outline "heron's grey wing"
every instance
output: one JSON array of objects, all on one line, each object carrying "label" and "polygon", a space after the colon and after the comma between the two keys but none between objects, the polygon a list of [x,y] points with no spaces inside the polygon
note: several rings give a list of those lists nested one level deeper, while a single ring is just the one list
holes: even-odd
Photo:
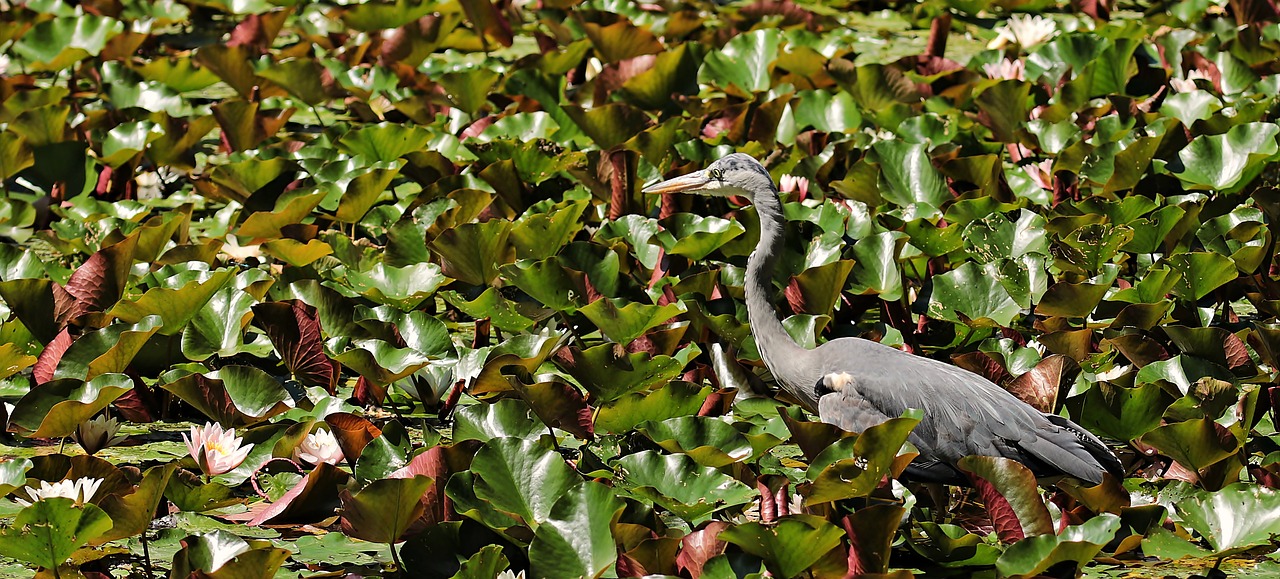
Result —
[{"label": "heron's grey wing", "polygon": [[[924,417],[909,439],[920,449],[922,457],[952,464],[967,455],[1001,456],[1022,462],[1038,475],[1069,474],[1096,484],[1101,481],[1103,466],[1076,429],[1062,427],[999,387],[981,377],[945,363],[913,355],[873,342],[857,339],[840,339],[828,343],[815,352],[822,361],[824,374],[847,373],[852,376],[851,388],[841,393],[847,398],[854,397],[885,416],[900,416],[908,407],[923,410]],[[1103,454],[1111,455],[1099,441]]]}]

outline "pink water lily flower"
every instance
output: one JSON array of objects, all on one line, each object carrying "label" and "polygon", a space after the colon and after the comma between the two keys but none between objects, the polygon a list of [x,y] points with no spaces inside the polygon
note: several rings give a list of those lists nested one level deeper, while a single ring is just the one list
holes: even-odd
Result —
[{"label": "pink water lily flower", "polygon": [[334,435],[329,431],[322,429],[308,435],[294,452],[296,458],[314,465],[322,463],[336,464],[344,460],[344,454]]},{"label": "pink water lily flower", "polygon": [[204,473],[208,476],[220,475],[230,471],[242,464],[253,447],[253,444],[242,445],[242,438],[236,437],[234,429],[224,430],[219,424],[209,423],[203,427],[191,426],[190,437],[184,434],[183,439],[190,454]]}]

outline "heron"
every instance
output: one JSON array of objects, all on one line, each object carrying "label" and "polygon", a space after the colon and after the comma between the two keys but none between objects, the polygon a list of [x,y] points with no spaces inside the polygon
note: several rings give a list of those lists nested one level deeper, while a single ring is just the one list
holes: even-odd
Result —
[{"label": "heron", "polygon": [[744,286],[749,326],[765,366],[782,388],[822,421],[855,433],[899,416],[909,409],[919,409],[924,415],[908,439],[920,453],[903,473],[906,478],[927,483],[969,484],[956,462],[969,455],[1003,457],[1022,463],[1037,477],[1071,476],[1097,486],[1106,472],[1123,479],[1123,465],[1100,439],[1065,417],[1041,412],[985,378],[952,365],[862,338],[842,336],[811,349],[800,346],[785,330],[771,302],[773,272],[783,248],[785,221],[777,189],[765,166],[749,155],[733,152],[703,169],[648,186],[644,194],[691,193],[714,196],[742,196],[755,206],[759,219],[759,241],[747,261]]}]

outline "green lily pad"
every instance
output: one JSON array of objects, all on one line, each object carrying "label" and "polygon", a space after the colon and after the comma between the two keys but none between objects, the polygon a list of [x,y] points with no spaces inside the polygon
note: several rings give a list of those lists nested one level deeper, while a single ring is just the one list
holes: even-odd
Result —
[{"label": "green lily pad", "polygon": [[719,467],[749,459],[757,453],[746,436],[729,423],[717,418],[694,416],[685,416],[668,419],[660,422],[646,422],[638,425],[637,429],[663,448],[671,452],[687,454],[699,464],[712,467]]},{"label": "green lily pad", "polygon": [[99,375],[87,382],[71,378],[58,379],[38,385],[19,400],[9,417],[11,424],[30,432],[29,436],[44,438],[70,436],[81,423],[87,421],[112,402],[134,388],[133,380],[125,374],[108,373]]},{"label": "green lily pad", "polygon": [[700,466],[685,454],[664,455],[650,450],[625,456],[617,461],[616,466],[619,471],[619,483],[640,500],[656,504],[694,525],[704,522],[713,512],[729,507],[748,503],[757,496],[756,491],[714,468]]},{"label": "green lily pad", "polygon": [[745,228],[735,221],[714,217],[704,217],[687,213],[679,213],[659,222],[662,227],[653,237],[670,254],[685,256],[695,261],[704,259],[709,254],[745,232]]},{"label": "green lily pad", "polygon": [[779,577],[795,577],[816,563],[829,552],[840,546],[843,535],[840,529],[820,517],[802,514],[781,517],[772,525],[766,525],[756,522],[741,524],[722,531],[718,539],[734,544],[744,551],[762,559],[770,572]]},{"label": "green lily pad", "polygon": [[112,526],[112,520],[103,510],[92,504],[77,506],[73,500],[59,497],[38,500],[18,513],[11,526],[0,530],[0,555],[22,560],[47,569],[54,569],[63,563],[80,547],[109,531]]},{"label": "green lily pad", "polygon": [[603,334],[615,342],[626,345],[647,332],[665,323],[673,317],[686,311],[684,305],[678,302],[661,306],[646,304],[619,299],[599,299],[578,310],[598,327]]},{"label": "green lily pad", "polygon": [[617,560],[617,551],[611,530],[621,517],[625,504],[605,485],[590,481],[563,490],[558,496],[545,522],[538,527],[529,548],[531,577],[538,579],[556,579],[566,577],[595,577],[604,574]]},{"label": "green lily pad", "polygon": [[1057,535],[1051,533],[1028,538],[1018,542],[1008,548],[996,563],[996,568],[1002,575],[1010,577],[1033,577],[1058,564],[1070,561],[1082,566],[1092,560],[1115,536],[1120,527],[1120,517],[1110,513],[1102,513],[1082,524],[1069,526]]}]

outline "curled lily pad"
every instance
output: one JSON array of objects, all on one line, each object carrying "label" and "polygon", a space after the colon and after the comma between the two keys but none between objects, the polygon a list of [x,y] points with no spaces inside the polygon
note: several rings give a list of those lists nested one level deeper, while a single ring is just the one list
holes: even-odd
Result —
[{"label": "curled lily pad", "polygon": [[20,400],[10,415],[10,423],[29,432],[31,437],[58,437],[71,435],[81,423],[87,421],[108,405],[133,388],[133,380],[126,375],[117,373],[101,374],[89,381],[66,378],[44,383],[35,387]]},{"label": "curled lily pad", "polygon": [[659,505],[694,525],[704,521],[712,512],[732,506],[746,504],[757,495],[754,490],[711,467],[700,466],[685,454],[663,455],[650,450],[625,456],[615,464],[620,473],[620,481],[634,496]]},{"label": "curled lily pad", "polygon": [[719,467],[748,459],[756,454],[749,440],[731,424],[720,419],[696,416],[688,416],[674,418],[658,422],[646,422],[636,427],[660,446],[669,451],[687,454],[697,462],[706,466]]},{"label": "curled lily pad", "polygon": [[653,236],[668,253],[684,256],[694,260],[701,260],[726,243],[744,233],[746,229],[735,221],[714,217],[706,217],[685,213],[680,213],[659,222],[663,228]]}]

